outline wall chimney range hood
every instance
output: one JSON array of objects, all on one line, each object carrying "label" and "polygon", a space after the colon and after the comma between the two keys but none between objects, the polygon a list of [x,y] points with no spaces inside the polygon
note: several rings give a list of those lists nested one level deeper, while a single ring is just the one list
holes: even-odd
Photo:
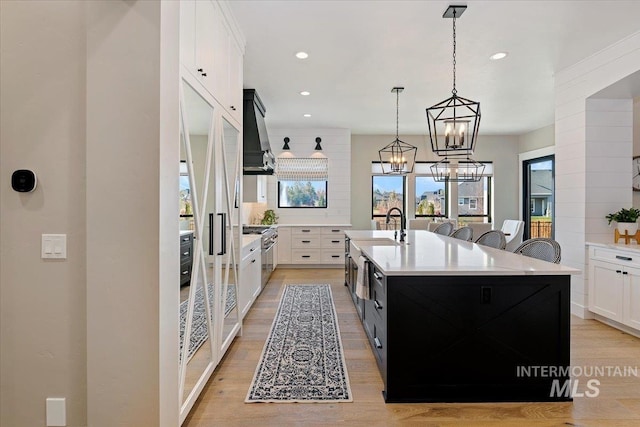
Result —
[{"label": "wall chimney range hood", "polygon": [[274,173],[275,156],[272,154],[265,123],[264,116],[266,111],[255,89],[244,89],[243,98],[243,175],[270,175]]}]

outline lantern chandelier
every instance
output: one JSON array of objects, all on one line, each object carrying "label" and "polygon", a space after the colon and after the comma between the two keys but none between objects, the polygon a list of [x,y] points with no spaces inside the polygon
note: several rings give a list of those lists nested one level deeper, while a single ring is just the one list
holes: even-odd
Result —
[{"label": "lantern chandelier", "polygon": [[443,15],[443,18],[453,18],[453,88],[451,97],[426,109],[429,133],[432,151],[441,156],[463,156],[467,157],[472,154],[475,148],[481,116],[480,111],[480,103],[458,96],[456,86],[456,19],[460,17],[467,7],[450,5]]},{"label": "lantern chandelier", "polygon": [[379,156],[383,174],[395,175],[405,175],[414,171],[415,161],[417,151],[417,147],[399,140],[399,93],[403,91],[405,87],[395,87],[390,91],[396,93],[396,140],[379,150]]},{"label": "lantern chandelier", "polygon": [[467,156],[466,159],[459,161],[457,157],[452,158],[448,158],[445,156],[444,158],[430,167],[433,176],[433,180],[437,182],[477,182],[481,180],[485,169],[485,165],[474,160]]}]

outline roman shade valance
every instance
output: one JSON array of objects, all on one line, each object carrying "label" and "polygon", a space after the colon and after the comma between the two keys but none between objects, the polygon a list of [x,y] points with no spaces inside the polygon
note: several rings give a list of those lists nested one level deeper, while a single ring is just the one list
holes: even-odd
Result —
[{"label": "roman shade valance", "polygon": [[281,157],[277,159],[275,172],[279,181],[328,181],[328,158],[322,157],[299,158],[301,157],[283,158]]}]

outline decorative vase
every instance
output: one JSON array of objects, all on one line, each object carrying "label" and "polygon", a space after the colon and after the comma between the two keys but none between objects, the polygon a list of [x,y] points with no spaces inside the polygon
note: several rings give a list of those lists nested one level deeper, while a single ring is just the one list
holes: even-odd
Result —
[{"label": "decorative vase", "polygon": [[636,222],[618,222],[617,224],[617,228],[620,234],[623,235],[627,232],[629,236],[634,236],[636,233],[638,229],[638,223]]}]

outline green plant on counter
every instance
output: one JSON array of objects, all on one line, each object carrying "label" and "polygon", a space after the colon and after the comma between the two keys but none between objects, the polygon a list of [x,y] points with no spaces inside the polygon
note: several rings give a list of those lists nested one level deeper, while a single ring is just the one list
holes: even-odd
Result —
[{"label": "green plant on counter", "polygon": [[632,207],[633,208],[627,209],[622,209],[617,212],[609,214],[605,217],[608,221],[609,226],[613,220],[618,223],[632,223],[636,221],[640,215],[640,210],[636,209]]},{"label": "green plant on counter", "polygon": [[262,221],[261,219],[261,224],[266,225],[272,225],[277,223],[278,217],[273,209],[267,209],[263,214]]}]

